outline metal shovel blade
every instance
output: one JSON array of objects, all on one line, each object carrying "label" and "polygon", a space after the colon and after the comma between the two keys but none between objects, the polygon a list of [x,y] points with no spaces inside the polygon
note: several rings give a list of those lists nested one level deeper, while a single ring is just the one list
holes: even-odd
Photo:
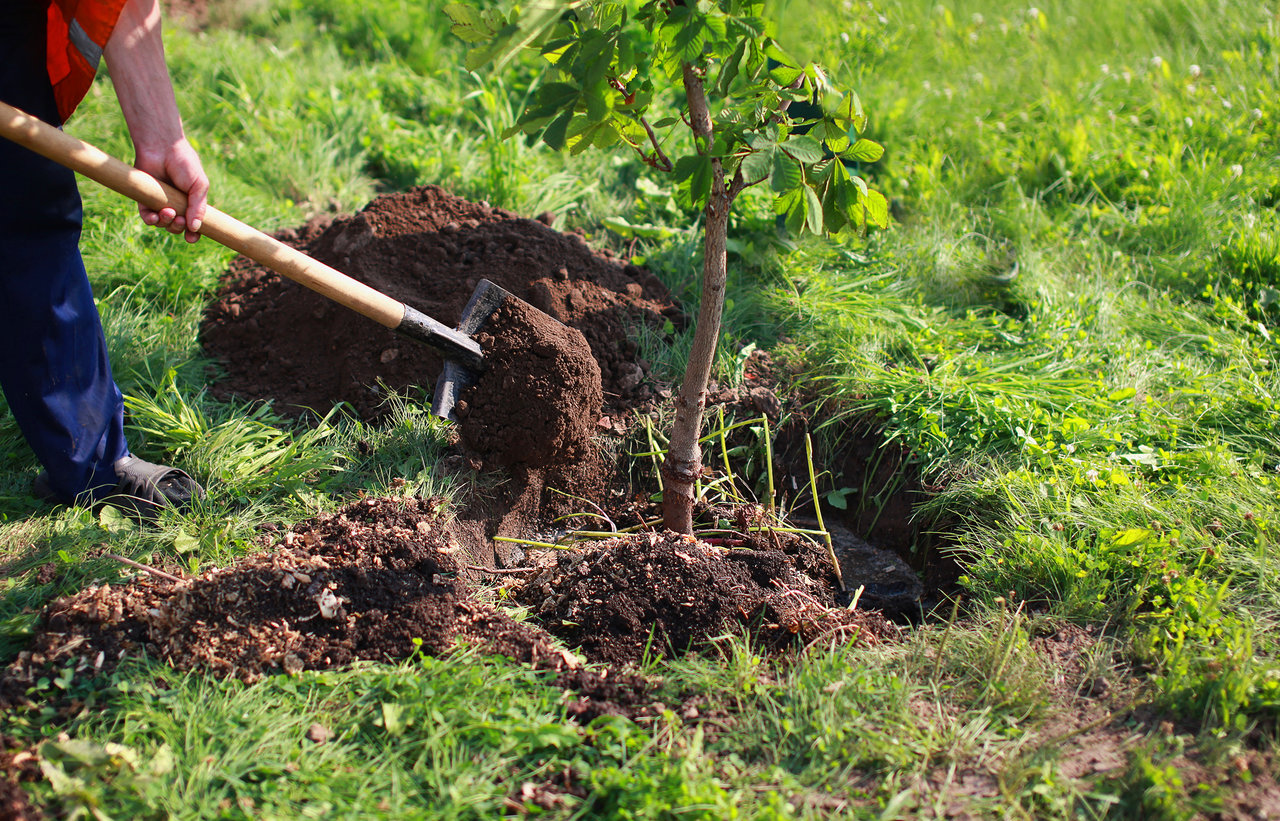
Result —
[{"label": "metal shovel blade", "polygon": [[[446,358],[437,382],[433,398],[432,413],[440,417],[456,422],[455,408],[462,391],[475,384],[480,374],[480,369],[466,367],[454,358]],[[466,305],[457,327],[458,332],[469,337],[485,329],[499,307],[514,295],[486,279],[481,279]]]}]

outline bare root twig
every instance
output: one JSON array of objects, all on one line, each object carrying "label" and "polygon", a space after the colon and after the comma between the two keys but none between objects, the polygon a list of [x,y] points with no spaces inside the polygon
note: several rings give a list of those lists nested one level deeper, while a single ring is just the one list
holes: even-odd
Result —
[{"label": "bare root twig", "polygon": [[144,571],[162,579],[177,583],[183,581],[183,579],[152,567],[140,563],[113,553],[105,553],[104,556],[140,570]]},{"label": "bare root twig", "polygon": [[[805,646],[802,652],[807,652],[820,642],[830,637],[834,640],[839,635],[843,633],[853,632],[856,636],[862,634],[863,630],[863,625],[857,624],[838,624],[822,632]],[[869,633],[865,636],[871,644],[875,644],[876,640]]]},{"label": "bare root twig", "polygon": [[500,568],[493,568],[476,565],[467,565],[467,569],[480,572],[496,575],[507,575],[532,572],[537,572],[540,568],[534,567]]}]

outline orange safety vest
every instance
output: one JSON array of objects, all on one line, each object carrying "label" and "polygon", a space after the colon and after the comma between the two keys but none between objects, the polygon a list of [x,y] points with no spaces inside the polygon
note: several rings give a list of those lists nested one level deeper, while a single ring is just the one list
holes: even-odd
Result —
[{"label": "orange safety vest", "polygon": [[104,48],[127,0],[49,0],[47,32],[47,68],[61,120],[65,122],[89,90],[101,59]]}]

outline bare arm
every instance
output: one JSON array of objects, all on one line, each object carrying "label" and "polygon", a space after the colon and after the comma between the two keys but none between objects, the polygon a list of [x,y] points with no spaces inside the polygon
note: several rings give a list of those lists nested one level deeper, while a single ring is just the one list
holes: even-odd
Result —
[{"label": "bare arm", "polygon": [[128,0],[103,51],[135,149],[135,166],[187,193],[188,206],[184,214],[178,214],[170,207],[155,211],[140,206],[141,218],[148,224],[161,226],[174,233],[185,233],[188,242],[196,242],[206,206],[209,183],[197,153],[186,139],[167,67],[162,40],[159,0]]}]

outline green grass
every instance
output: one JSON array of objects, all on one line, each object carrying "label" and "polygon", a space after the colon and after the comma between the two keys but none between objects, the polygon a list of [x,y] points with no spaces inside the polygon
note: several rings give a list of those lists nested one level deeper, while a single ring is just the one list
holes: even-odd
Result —
[{"label": "green grass", "polygon": [[[1223,809],[1275,760],[1280,697],[1275,530],[1280,521],[1277,313],[1280,308],[1280,19],[1264,4],[1179,0],[1037,4],[895,0],[879,4],[777,4],[783,41],[859,91],[886,157],[861,172],[896,202],[891,231],[801,244],[777,236],[767,195],[750,190],[734,220],[729,300],[717,378],[740,380],[742,352],[753,343],[796,365],[818,436],[836,446],[871,421],[933,490],[917,517],[944,523],[963,573],[960,605],[886,646],[818,648],[789,664],[770,663],[730,636],[717,656],[647,665],[671,711],[654,722],[567,722],[559,692],[530,670],[470,653],[241,685],[139,665],[79,694],[93,707],[72,718],[47,712],[2,717],[0,731],[29,739],[71,737],[44,756],[56,772],[35,794],[120,817],[495,817],[524,784],[569,772],[589,793],[545,812],[551,818],[908,818],[965,810],[980,816],[1186,818]],[[267,0],[223,6],[221,23],[200,34],[169,27],[167,43],[188,130],[212,175],[217,206],[266,230],[360,207],[377,193],[428,182],[529,215],[551,209],[598,244],[637,254],[689,305],[698,291],[696,216],[680,212],[658,175],[627,155],[564,157],[499,136],[518,114],[533,69],[521,64],[494,78],[466,72],[437,2]],[[6,411],[0,418],[0,655],[12,655],[48,599],[121,574],[101,548],[140,560],[222,565],[251,549],[260,524],[286,524],[405,479],[421,495],[453,493],[433,472],[448,432],[407,398],[378,429],[335,412],[318,425],[297,425],[257,407],[213,401],[198,344],[199,317],[231,255],[208,240],[193,246],[140,226],[134,206],[86,182],[85,252],[139,453],[176,460],[210,481],[207,503],[143,531],[114,516],[40,509],[27,493],[37,467]],[[1060,629],[1087,628],[1084,682],[1105,678],[1119,692],[1111,701],[1071,700],[1037,642]],[[127,160],[130,148],[106,78],[67,129]],[[652,333],[638,341],[657,372],[674,379],[687,356],[688,333]],[[1116,768],[1082,773],[1071,762],[1073,743],[1114,744]],[[713,722],[683,720],[675,706],[693,692]],[[301,740],[314,721],[334,732],[325,746]],[[721,467],[724,441],[710,436],[708,463]],[[876,504],[877,488],[859,488],[850,504]],[[36,570],[53,561],[58,581],[39,583]],[[761,489],[758,456],[742,477]]]}]

